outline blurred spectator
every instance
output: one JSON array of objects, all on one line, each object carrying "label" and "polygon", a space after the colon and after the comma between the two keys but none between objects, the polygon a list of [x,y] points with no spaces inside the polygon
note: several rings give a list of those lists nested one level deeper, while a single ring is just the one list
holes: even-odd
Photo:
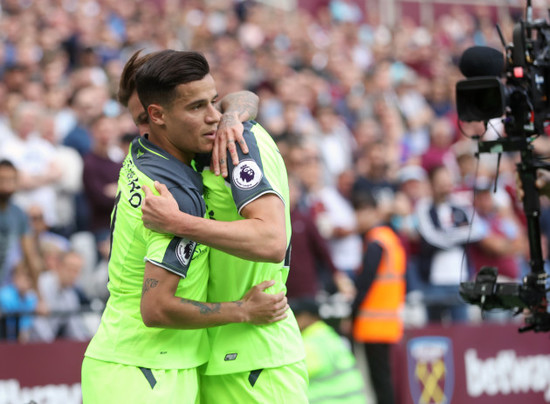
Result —
[{"label": "blurred spectator", "polygon": [[102,114],[104,105],[106,101],[105,90],[97,86],[85,86],[76,90],[72,97],[72,107],[76,120],[75,125],[67,134],[63,140],[63,144],[73,148],[78,151],[81,156],[85,156],[92,148],[93,139],[92,139],[90,126],[93,120]]},{"label": "blurred spectator", "polygon": [[430,140],[429,145],[421,157],[421,164],[424,170],[428,171],[437,166],[446,165],[454,174],[457,170],[455,156],[453,152],[452,147],[454,140],[454,129],[448,119],[444,118],[438,118],[431,123],[429,132]]},{"label": "blurred spectator", "polygon": [[299,145],[294,145],[289,151],[290,172],[294,173],[301,181],[304,186],[304,200],[307,207],[310,211],[320,233],[328,242],[331,256],[336,268],[346,274],[351,278],[361,262],[361,240],[356,229],[357,224],[354,212],[350,202],[338,190],[335,186],[324,183],[319,151],[316,145],[311,142],[305,142]]},{"label": "blurred spectator", "polygon": [[379,139],[381,138],[381,128],[380,123],[377,119],[371,118],[362,118],[356,125],[353,132],[354,134],[356,146],[353,150],[354,155],[354,159],[357,158],[367,149]]},{"label": "blurred spectator", "polygon": [[[10,283],[0,287],[0,341],[4,337],[5,339],[24,343],[29,341],[33,318],[32,314],[36,314],[47,315],[47,310],[43,302],[40,302],[36,293],[32,286],[32,278],[28,268],[23,263],[19,263],[15,269]],[[13,313],[17,314],[14,317],[9,315]]]},{"label": "blurred spectator", "polygon": [[330,184],[335,184],[337,180],[338,175],[344,171],[350,169],[353,163],[353,150],[355,146],[355,141],[351,132],[347,127],[331,105],[317,105],[315,112],[315,117],[320,127],[313,140],[317,143],[324,168],[323,175],[326,181]]},{"label": "blurred spectator", "polygon": [[407,146],[411,153],[416,156],[424,154],[429,144],[429,127],[434,117],[434,112],[419,89],[419,79],[417,73],[402,63],[394,63],[392,67],[392,77],[395,83],[397,98],[397,103],[405,119],[407,129],[406,138]]},{"label": "blurred spectator", "polygon": [[389,220],[394,210],[394,202],[396,189],[396,185],[392,177],[392,163],[389,158],[389,148],[384,141],[378,140],[367,149],[363,150],[363,154],[359,158],[357,163],[358,167],[358,175],[353,185],[352,194],[360,194],[367,193],[373,195],[377,202],[377,204],[380,208],[379,213],[383,218],[383,220]]},{"label": "blurred spectator", "polygon": [[53,148],[53,157],[57,164],[61,173],[60,177],[54,184],[56,195],[56,204],[55,209],[57,220],[53,229],[67,237],[77,230],[76,215],[77,208],[76,203],[77,195],[82,192],[83,186],[82,174],[83,168],[83,160],[79,153],[74,149],[70,147],[62,145],[58,140],[58,134],[55,115],[48,112],[42,116],[40,121],[41,135],[43,139],[50,143]]},{"label": "blurred spectator", "polygon": [[353,196],[353,205],[357,213],[360,232],[365,235],[365,243],[362,266],[358,272],[356,279],[357,294],[352,306],[353,332],[353,339],[364,345],[367,364],[378,404],[392,404],[396,402],[394,394],[395,386],[392,377],[390,352],[392,344],[397,344],[403,336],[403,322],[401,314],[405,301],[405,290],[406,253],[399,238],[392,228],[385,223],[378,213],[376,198],[367,193],[359,193]]},{"label": "blurred spectator", "polygon": [[415,210],[418,222],[418,230],[421,237],[421,242],[419,254],[419,269],[421,277],[425,284],[423,292],[428,314],[428,319],[435,322],[448,321],[464,322],[468,320],[467,306],[460,298],[458,292],[459,284],[469,278],[469,269],[465,246],[470,243],[478,241],[486,235],[486,229],[478,223],[471,223],[472,213],[461,204],[457,204],[453,197],[453,178],[449,169],[443,166],[434,167],[428,174],[431,188],[431,197],[419,201]]},{"label": "blurred spectator", "polygon": [[[83,260],[79,254],[73,251],[64,252],[58,251],[58,263],[41,274],[39,280],[39,292],[50,313],[48,317],[40,316],[35,319],[31,334],[34,341],[50,342],[58,338],[65,338],[83,341],[89,340],[95,330],[90,330],[81,311],[87,302],[86,298],[78,288],[76,284],[82,270]],[[51,254],[56,254],[54,246]]]},{"label": "blurred spectator", "polygon": [[59,234],[52,232],[49,226],[45,222],[42,208],[37,205],[31,205],[26,212],[30,220],[32,232],[32,236],[36,245],[40,247],[44,245],[44,243],[51,243],[56,245],[60,251],[68,251],[71,247],[69,239]]},{"label": "blurred spectator", "polygon": [[16,136],[10,140],[6,141],[0,151],[0,156],[10,159],[17,168],[20,176],[18,192],[15,196],[16,203],[25,208],[31,204],[39,204],[43,208],[46,222],[51,226],[55,226],[57,222],[56,203],[56,194],[55,187],[62,175],[60,164],[56,159],[54,147],[42,138],[39,131],[38,123],[44,111],[42,105],[36,103],[22,102],[16,109],[12,118],[12,128]]},{"label": "blurred spectator", "polygon": [[31,228],[26,213],[12,201],[12,197],[16,191],[18,186],[18,173],[14,165],[8,160],[0,160],[0,286],[10,282],[13,270],[18,262],[23,262],[30,270],[33,287],[36,287],[38,276],[42,269],[42,263],[39,258],[38,251],[38,247],[35,243],[31,235]]},{"label": "blurred spectator", "polygon": [[509,208],[498,206],[493,196],[493,185],[489,178],[481,177],[476,180],[474,206],[476,213],[474,221],[482,221],[488,228],[488,233],[480,240],[468,247],[475,274],[484,266],[494,267],[498,269],[499,281],[506,282],[519,282],[521,273],[519,260],[527,255],[527,242],[522,235],[520,226]]},{"label": "blurred spectator", "polygon": [[420,278],[418,257],[420,242],[420,237],[418,233],[418,222],[415,213],[416,206],[419,201],[429,196],[429,185],[427,181],[427,175],[425,171],[421,166],[411,164],[403,167],[398,174],[398,179],[399,185],[396,193],[394,214],[391,218],[391,224],[401,239],[407,255],[407,269],[406,273],[407,285],[407,291],[421,290],[422,282]]},{"label": "blurred spectator", "polygon": [[115,119],[102,114],[91,123],[91,132],[93,140],[93,149],[84,156],[83,182],[85,195],[89,204],[90,215],[89,219],[90,229],[94,234],[97,240],[110,231],[110,219],[116,195],[118,177],[122,162],[122,152],[118,146],[120,134]]},{"label": "blurred spectator", "polygon": [[473,190],[476,173],[476,159],[473,148],[475,145],[469,141],[459,141],[453,145],[453,150],[455,157],[457,168],[457,178],[455,182],[454,193],[461,200],[464,205],[472,205],[473,201]]},{"label": "blurred spectator", "polygon": [[289,273],[286,285],[288,298],[306,298],[315,299],[321,291],[334,292],[333,284],[349,301],[354,295],[354,288],[349,278],[335,267],[329,252],[327,241],[320,234],[309,210],[300,206],[302,195],[302,185],[295,176],[289,175],[290,209],[292,229],[292,236],[291,240],[292,250]]},{"label": "blurred spectator", "polygon": [[328,404],[363,404],[367,402],[366,388],[363,376],[356,364],[356,360],[347,341],[342,337],[329,325],[320,318],[318,305],[314,299],[302,298],[288,301],[295,315],[303,338],[306,355],[306,365],[309,377],[309,383],[308,396],[311,403]]},{"label": "blurred spectator", "polygon": [[79,285],[87,297],[91,300],[97,299],[104,304],[106,303],[109,296],[108,283],[109,279],[108,268],[108,262],[110,254],[111,241],[109,233],[104,233],[97,242],[97,247],[99,251],[99,259],[92,265],[84,265],[83,270],[78,282]]}]

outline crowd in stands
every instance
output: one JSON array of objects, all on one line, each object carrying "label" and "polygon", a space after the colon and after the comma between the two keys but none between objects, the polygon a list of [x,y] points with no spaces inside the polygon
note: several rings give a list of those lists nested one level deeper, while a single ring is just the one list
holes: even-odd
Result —
[{"label": "crowd in stands", "polygon": [[[109,254],[109,224],[119,170],[130,140],[138,133],[129,113],[117,101],[118,79],[125,62],[136,50],[191,49],[203,52],[209,59],[220,96],[247,88],[261,97],[257,119],[275,139],[287,165],[292,193],[293,250],[287,297],[321,299],[338,293],[350,304],[354,293],[353,283],[362,264],[363,246],[362,222],[373,218],[357,215],[351,200],[358,195],[369,194],[376,199],[376,221],[392,225],[406,249],[408,308],[422,306],[414,326],[430,321],[475,321],[477,313],[458,298],[458,282],[472,278],[482,265],[498,266],[504,279],[517,280],[529,269],[525,225],[515,190],[515,155],[503,155],[498,167],[493,156],[475,156],[474,134],[492,138],[503,134],[498,122],[489,128],[458,122],[454,102],[455,83],[462,78],[457,66],[461,53],[472,45],[502,47],[494,23],[482,7],[474,14],[455,6],[429,26],[420,26],[406,17],[394,28],[378,23],[376,14],[354,7],[354,3],[344,0],[323,1],[314,13],[299,9],[288,11],[249,0],[184,1],[122,0],[3,0],[0,12],[0,157],[14,164],[18,187],[10,191],[0,163],[0,312],[25,311],[49,316],[24,317],[18,326],[21,341],[50,341],[59,336],[85,340],[93,334],[97,319],[81,308],[100,307],[108,299],[106,262]],[[18,226],[11,225],[14,216],[5,209],[9,201],[23,210]],[[499,23],[505,37],[512,38],[513,15]],[[4,338],[13,338],[13,331],[5,321]],[[548,216],[547,200],[543,200],[543,218]],[[550,234],[550,226],[543,226],[544,237]]]}]

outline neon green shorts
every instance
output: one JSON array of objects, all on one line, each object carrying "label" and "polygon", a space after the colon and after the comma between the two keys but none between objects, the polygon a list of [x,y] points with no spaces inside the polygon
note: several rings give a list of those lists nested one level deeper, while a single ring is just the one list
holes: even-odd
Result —
[{"label": "neon green shorts", "polygon": [[263,404],[267,403],[288,404],[307,404],[308,375],[304,360],[292,364],[276,368],[267,368],[246,372],[222,375],[200,375],[200,388],[201,404]]},{"label": "neon green shorts", "polygon": [[127,403],[138,404],[165,403],[198,404],[198,372],[196,368],[188,369],[149,369],[98,360],[86,357],[83,362],[81,380],[83,404],[114,404]]}]

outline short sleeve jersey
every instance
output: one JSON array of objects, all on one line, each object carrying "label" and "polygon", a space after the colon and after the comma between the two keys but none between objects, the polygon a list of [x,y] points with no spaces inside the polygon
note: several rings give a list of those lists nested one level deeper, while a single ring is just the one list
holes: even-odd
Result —
[{"label": "short sleeve jersey", "polygon": [[179,204],[180,210],[196,216],[204,216],[205,211],[200,174],[150,142],[146,137],[139,137],[132,142],[129,153],[125,159],[119,175],[117,196],[111,219],[111,254],[108,267],[110,295],[97,332],[87,348],[86,356],[101,360],[155,369],[181,369],[194,368],[206,362],[208,353],[208,340],[205,329],[191,330],[181,330],[146,327],[141,318],[140,307],[145,261],[150,262],[180,276],[176,296],[206,302],[206,288],[208,280],[208,248],[192,241],[170,235],[154,232],[144,227],[141,217],[141,205],[144,198],[143,185],[148,185],[150,189],[155,190],[153,183],[157,180],[167,185]]},{"label": "short sleeve jersey", "polygon": [[[288,200],[288,179],[283,159],[273,139],[257,122],[249,121],[244,124],[244,137],[249,149],[249,154],[243,155],[239,148],[239,165],[233,166],[229,158],[229,174],[227,179],[213,174],[207,169],[202,170],[207,215],[212,219],[223,221],[232,221],[244,219],[239,213],[248,204],[266,194],[276,194],[285,204],[287,243],[287,256],[284,262],[276,263],[255,262],[242,259],[214,249],[210,249],[210,278],[208,288],[208,301],[231,301],[239,299],[253,286],[267,280],[275,280],[276,284],[266,291],[270,293],[286,292],[286,284],[289,268],[291,227]],[[225,374],[279,366],[296,362],[304,358],[304,350],[301,336],[294,316],[291,312],[287,319],[270,325],[257,326],[245,323],[231,324],[208,329],[211,346],[211,351],[206,374]]]}]

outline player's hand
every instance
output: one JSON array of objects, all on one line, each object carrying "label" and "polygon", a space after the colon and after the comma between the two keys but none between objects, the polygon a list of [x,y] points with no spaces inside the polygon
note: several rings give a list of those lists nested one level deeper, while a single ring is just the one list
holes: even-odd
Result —
[{"label": "player's hand", "polygon": [[141,206],[142,212],[142,219],[145,227],[157,232],[174,234],[176,230],[172,228],[175,215],[183,214],[179,209],[177,202],[165,185],[155,180],[154,186],[159,193],[159,195],[154,195],[150,188],[146,185],[143,185],[143,189],[145,194],[145,198]]},{"label": "player's hand", "polygon": [[211,170],[217,175],[221,175],[226,178],[228,173],[226,156],[228,151],[234,165],[237,165],[239,161],[236,144],[238,143],[243,153],[248,154],[248,148],[243,137],[244,128],[242,122],[238,119],[238,115],[235,113],[224,113],[219,123],[212,153],[211,164]]},{"label": "player's hand", "polygon": [[283,292],[276,294],[268,294],[263,291],[274,285],[275,281],[270,281],[266,281],[254,286],[245,294],[241,300],[246,314],[246,322],[254,324],[270,324],[284,319],[288,316],[287,312],[289,307],[286,297]]}]

